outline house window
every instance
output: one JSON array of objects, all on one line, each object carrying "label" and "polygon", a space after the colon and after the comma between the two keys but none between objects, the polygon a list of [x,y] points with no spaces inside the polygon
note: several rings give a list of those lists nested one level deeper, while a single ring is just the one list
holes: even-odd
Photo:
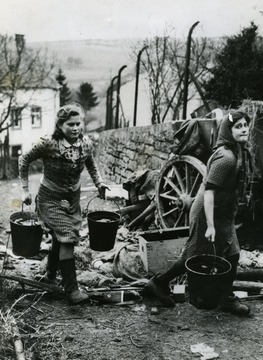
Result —
[{"label": "house window", "polygon": [[15,107],[11,108],[11,121],[13,128],[17,129],[21,128],[22,112],[22,107]]},{"label": "house window", "polygon": [[18,157],[21,153],[22,146],[20,145],[14,145],[16,146],[12,146],[11,152],[11,156],[14,157]]},{"label": "house window", "polygon": [[41,113],[41,107],[39,106],[32,106],[31,109],[31,123],[33,128],[37,128],[41,127],[42,114]]}]

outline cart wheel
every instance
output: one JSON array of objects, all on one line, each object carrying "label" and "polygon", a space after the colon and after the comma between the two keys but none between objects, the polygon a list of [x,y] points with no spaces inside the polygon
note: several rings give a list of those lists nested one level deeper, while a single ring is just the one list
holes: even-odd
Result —
[{"label": "cart wheel", "polygon": [[163,167],[160,172],[159,178],[157,182],[156,193],[156,204],[158,216],[162,227],[166,228],[189,227],[189,214],[192,203],[198,191],[199,187],[206,172],[206,166],[201,161],[194,157],[186,155],[182,156],[175,156],[169,160],[167,162]]}]

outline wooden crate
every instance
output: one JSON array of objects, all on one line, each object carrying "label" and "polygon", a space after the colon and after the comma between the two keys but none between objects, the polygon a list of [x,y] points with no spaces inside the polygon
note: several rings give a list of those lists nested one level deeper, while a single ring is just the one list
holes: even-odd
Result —
[{"label": "wooden crate", "polygon": [[171,229],[167,229],[152,231],[147,231],[140,234],[139,243],[139,250],[141,258],[148,275],[154,275],[158,273],[162,273],[168,270],[172,266],[174,261],[179,257],[182,249],[187,239],[189,232],[189,228],[183,228]]}]

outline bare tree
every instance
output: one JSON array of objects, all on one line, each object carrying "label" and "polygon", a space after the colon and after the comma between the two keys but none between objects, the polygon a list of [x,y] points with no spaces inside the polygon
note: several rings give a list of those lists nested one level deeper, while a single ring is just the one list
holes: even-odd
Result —
[{"label": "bare tree", "polygon": [[161,123],[161,114],[162,104],[165,103],[169,86],[170,70],[168,64],[168,37],[159,38],[161,37],[155,37],[155,39],[150,41],[146,40],[143,45],[146,49],[145,53],[146,55],[141,58],[142,67],[147,74],[148,74],[151,105],[152,118],[151,119],[152,124]]},{"label": "bare tree", "polygon": [[[152,40],[147,39],[137,44],[133,54],[137,54],[139,48],[147,47],[141,57],[142,71],[147,74],[149,81],[150,98],[153,124],[162,123],[165,119],[169,110],[173,112],[173,119],[176,119],[183,100],[183,84],[185,65],[186,42],[175,37],[171,37],[166,30],[165,36],[160,37],[156,37]],[[202,85],[209,75],[209,63],[211,60],[211,49],[215,48],[214,42],[205,38],[200,39],[192,39],[191,50],[191,55],[189,69],[190,73],[189,80],[189,86],[188,101],[195,96],[197,91],[203,100]]]},{"label": "bare tree", "polygon": [[[0,35],[0,101],[6,105],[0,116],[0,133],[9,128],[11,124],[8,120],[12,106],[14,106],[16,102],[16,95],[18,90],[24,90],[28,89],[35,90],[41,87],[43,83],[48,77],[54,67],[54,63],[49,60],[47,51],[38,50],[34,51],[26,46],[26,45],[23,35],[16,35],[15,38],[7,35]],[[19,106],[20,112],[27,106],[28,102]]]}]

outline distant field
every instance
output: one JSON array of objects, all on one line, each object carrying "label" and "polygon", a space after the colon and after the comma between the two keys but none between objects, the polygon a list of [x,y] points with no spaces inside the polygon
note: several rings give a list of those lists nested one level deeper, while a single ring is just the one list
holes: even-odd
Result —
[{"label": "distant field", "polygon": [[74,91],[77,90],[82,82],[88,82],[92,84],[99,100],[99,104],[96,108],[96,113],[98,117],[98,126],[102,126],[105,120],[106,104],[106,94],[112,78],[116,76],[121,66],[126,65],[128,66],[122,73],[123,80],[128,76],[135,76],[135,68],[136,64],[131,60],[132,49],[139,40],[124,40],[126,39],[106,40],[99,39],[97,40],[68,41],[42,42],[28,44],[35,49],[41,48],[47,49],[49,56],[55,57],[57,63],[62,69],[67,81],[69,88]]},{"label": "distant field", "polygon": [[[131,60],[130,55],[132,51],[132,47],[136,42],[136,40],[85,40],[81,41],[61,41],[37,43],[30,44],[31,47],[36,48],[42,48],[48,50],[49,55],[54,55],[58,63],[61,67],[67,79],[69,87],[73,89],[77,89],[82,82],[91,82],[96,92],[102,95],[102,92],[106,92],[112,78],[118,74],[119,68],[123,65],[127,65],[127,73],[134,71],[135,65]],[[125,75],[123,71],[123,76]]]}]

